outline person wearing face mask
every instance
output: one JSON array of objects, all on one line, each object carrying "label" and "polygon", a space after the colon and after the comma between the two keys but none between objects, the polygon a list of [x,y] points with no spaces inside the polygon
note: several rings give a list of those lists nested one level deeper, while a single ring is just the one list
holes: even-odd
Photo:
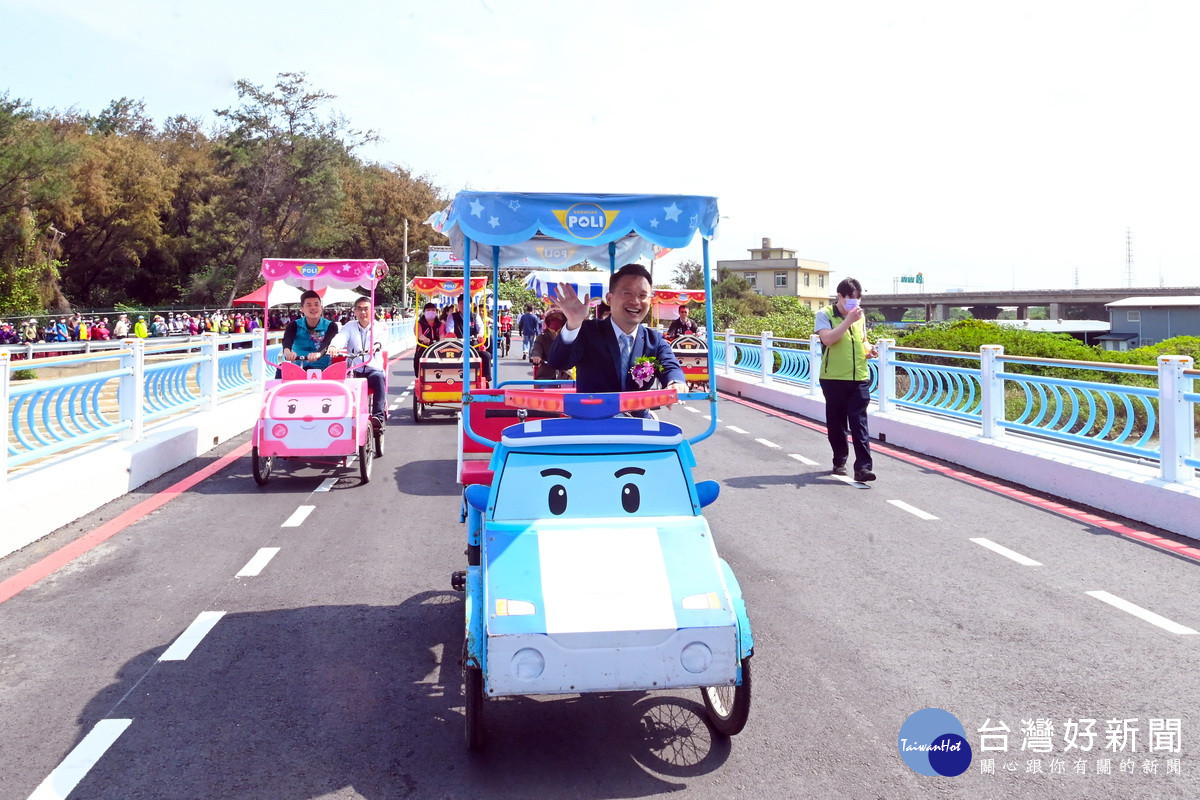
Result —
[{"label": "person wearing face mask", "polygon": [[554,340],[567,322],[566,314],[557,308],[553,308],[547,312],[544,318],[544,330],[535,339],[531,349],[529,359],[534,368],[534,378],[540,380],[571,380],[570,371],[556,369],[546,362],[545,359]]},{"label": "person wearing face mask", "polygon": [[413,360],[414,375],[418,374],[420,360],[424,352],[428,347],[441,338],[441,324],[436,305],[431,302],[425,304],[422,312],[417,321],[417,345]]},{"label": "person wearing face mask", "polygon": [[864,311],[861,306],[862,287],[856,279],[846,278],[837,286],[837,303],[817,311],[814,329],[822,344],[820,383],[825,400],[828,438],[833,452],[833,475],[845,475],[849,451],[846,439],[848,428],[855,452],[854,479],[863,482],[876,480],[869,443],[867,410],[870,398],[870,376],[867,359],[875,356],[875,348],[866,340]]}]

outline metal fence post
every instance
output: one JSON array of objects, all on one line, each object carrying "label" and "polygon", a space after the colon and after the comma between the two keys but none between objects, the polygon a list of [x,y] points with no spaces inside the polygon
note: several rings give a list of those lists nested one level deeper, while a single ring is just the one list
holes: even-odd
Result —
[{"label": "metal fence post", "polygon": [[774,362],[774,358],[771,349],[773,332],[765,329],[761,334],[761,379],[764,384],[771,384]]},{"label": "metal fence post", "polygon": [[205,360],[199,365],[199,382],[201,397],[207,401],[200,406],[209,411],[216,411],[218,403],[219,379],[219,352],[217,334],[209,332],[203,335],[200,350],[202,356]]},{"label": "metal fence post", "polygon": [[820,387],[819,380],[821,368],[822,346],[820,336],[814,333],[810,336],[809,361],[809,387],[810,395],[816,397],[820,392]]},{"label": "metal fence post", "polygon": [[1002,371],[1004,348],[999,345],[984,345],[980,347],[981,363],[981,405],[982,435],[986,438],[1000,438],[1005,430],[999,423],[1003,421],[1005,413],[1004,380],[997,377],[998,373]]},{"label": "metal fence post", "polygon": [[736,358],[736,347],[734,341],[734,330],[730,328],[725,330],[725,356],[724,365],[726,375],[731,375],[733,364]]},{"label": "metal fence post", "polygon": [[145,342],[141,338],[125,339],[123,345],[129,351],[121,357],[121,368],[131,370],[131,374],[120,378],[118,389],[119,412],[121,421],[129,423],[129,427],[121,432],[120,439],[127,441],[137,441],[142,437],[144,417],[145,377]]},{"label": "metal fence post", "polygon": [[7,484],[9,428],[11,419],[10,412],[10,383],[11,379],[10,362],[10,354],[6,352],[0,352],[0,489],[5,489]]},{"label": "metal fence post", "polygon": [[1175,482],[1190,481],[1194,476],[1194,469],[1184,463],[1184,459],[1191,457],[1194,449],[1194,423],[1190,403],[1184,398],[1184,394],[1192,391],[1193,381],[1182,374],[1184,370],[1191,369],[1194,361],[1188,356],[1158,356],[1158,381],[1160,421],[1160,476],[1164,481]]},{"label": "metal fence post", "polygon": [[895,345],[895,340],[889,339],[881,339],[875,343],[877,351],[877,370],[879,375],[877,400],[879,413],[887,413],[891,411],[891,405],[895,397],[895,364],[892,353],[892,349]]}]

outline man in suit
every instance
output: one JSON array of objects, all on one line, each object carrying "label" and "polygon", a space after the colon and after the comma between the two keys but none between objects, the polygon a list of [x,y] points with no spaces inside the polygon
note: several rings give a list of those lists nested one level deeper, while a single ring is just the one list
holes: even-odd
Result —
[{"label": "man in suit", "polygon": [[638,357],[647,356],[657,358],[659,367],[654,377],[664,385],[683,393],[687,391],[686,377],[674,353],[659,333],[641,324],[650,311],[652,290],[651,274],[641,264],[626,264],[610,277],[606,302],[611,308],[611,315],[605,320],[587,320],[589,295],[580,299],[572,286],[563,283],[558,286],[558,306],[567,316],[566,325],[550,347],[546,362],[560,371],[576,367],[576,391],[586,393],[647,390],[653,388],[653,379],[640,387],[629,373]]}]

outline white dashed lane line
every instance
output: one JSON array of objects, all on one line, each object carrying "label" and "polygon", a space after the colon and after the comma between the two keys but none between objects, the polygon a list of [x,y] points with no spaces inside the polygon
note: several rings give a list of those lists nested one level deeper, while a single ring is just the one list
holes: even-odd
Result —
[{"label": "white dashed lane line", "polygon": [[818,466],[818,462],[810,459],[800,454],[790,453],[789,456],[803,464],[810,466]]},{"label": "white dashed lane line", "polygon": [[203,639],[216,625],[226,612],[222,611],[204,611],[193,622],[160,657],[158,661],[181,661],[186,660]]},{"label": "white dashed lane line", "polygon": [[761,438],[757,438],[755,441],[766,446],[770,448],[776,449],[780,449],[782,447],[777,444],[766,439]]},{"label": "white dashed lane line", "polygon": [[236,577],[249,577],[258,576],[265,567],[281,549],[278,547],[266,547],[260,549],[244,567],[237,573]]},{"label": "white dashed lane line", "polygon": [[848,476],[834,475],[835,478],[855,488],[864,490],[871,488],[865,483],[857,481]]},{"label": "white dashed lane line", "polygon": [[731,431],[740,434],[747,434],[747,431],[736,426],[731,425],[727,425],[726,428]]},{"label": "white dashed lane line", "polygon": [[915,507],[900,500],[888,500],[890,504],[924,520],[938,520],[938,517]]},{"label": "white dashed lane line", "polygon": [[682,407],[687,411],[693,413],[700,413],[698,409],[694,407],[685,405]]},{"label": "white dashed lane line", "polygon": [[1027,566],[1043,566],[1043,564],[1035,560],[1002,546],[986,538],[970,538],[971,541],[1021,564]]},{"label": "white dashed lane line", "polygon": [[1194,635],[1198,633],[1196,630],[1175,622],[1109,593],[1105,591],[1088,591],[1086,594],[1119,609],[1131,614],[1172,633],[1182,635]]},{"label": "white dashed lane line", "polygon": [[296,527],[300,526],[316,507],[312,505],[300,505],[286,521],[282,523],[281,527]]},{"label": "white dashed lane line", "polygon": [[106,752],[132,723],[132,719],[102,719],[95,726],[29,796],[29,800],[62,800],[69,795]]},{"label": "white dashed lane line", "polygon": [[331,477],[324,480],[314,491],[314,493],[321,492],[329,492],[336,484],[339,478],[335,477]]}]

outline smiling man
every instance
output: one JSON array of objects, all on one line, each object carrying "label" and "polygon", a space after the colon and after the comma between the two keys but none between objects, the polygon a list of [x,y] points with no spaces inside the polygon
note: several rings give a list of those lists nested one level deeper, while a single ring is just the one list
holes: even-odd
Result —
[{"label": "smiling man", "polygon": [[587,319],[589,295],[579,298],[572,285],[558,284],[558,305],[567,317],[566,325],[550,347],[546,360],[552,367],[562,370],[576,368],[576,391],[586,393],[648,390],[654,387],[655,379],[640,385],[630,374],[637,358],[645,356],[656,358],[655,380],[682,393],[687,391],[686,377],[672,350],[659,333],[642,325],[651,305],[652,285],[650,273],[641,264],[624,265],[610,277],[606,301],[611,308],[610,318],[600,321]]}]

